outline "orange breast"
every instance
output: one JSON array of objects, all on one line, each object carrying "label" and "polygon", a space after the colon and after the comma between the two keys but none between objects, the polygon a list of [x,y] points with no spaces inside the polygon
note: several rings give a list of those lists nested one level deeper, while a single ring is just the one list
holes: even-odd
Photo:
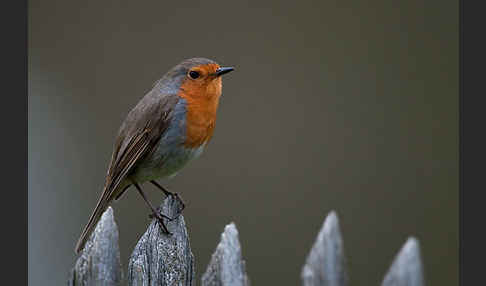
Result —
[{"label": "orange breast", "polygon": [[221,96],[221,78],[216,78],[202,85],[187,81],[182,86],[178,95],[186,100],[186,139],[184,145],[185,147],[196,148],[207,142],[212,138],[215,126],[217,110],[220,96]]}]

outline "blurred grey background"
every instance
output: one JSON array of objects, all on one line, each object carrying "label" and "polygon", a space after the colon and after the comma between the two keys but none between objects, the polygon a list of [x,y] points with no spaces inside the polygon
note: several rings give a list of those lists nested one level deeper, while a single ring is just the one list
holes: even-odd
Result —
[{"label": "blurred grey background", "polygon": [[[75,1],[29,0],[29,71],[28,214],[29,280],[31,285],[63,285],[76,258],[73,251],[77,239],[100,195],[115,136],[124,117],[158,78],[184,58],[200,56],[213,59],[223,65],[233,65],[238,69],[225,77],[215,136],[204,154],[165,185],[182,194],[187,206],[184,212],[197,265],[198,278],[203,273],[227,223],[234,221],[238,228],[249,275],[254,285],[299,285],[301,268],[326,215],[336,209],[340,220],[352,285],[379,285],[394,256],[410,234],[420,239],[428,285],[458,285],[458,1],[273,1]],[[147,207],[136,192],[132,191],[113,206],[120,233],[121,254],[125,273],[131,251],[149,223]],[[164,197],[147,183],[145,187],[153,202],[159,204]]]}]

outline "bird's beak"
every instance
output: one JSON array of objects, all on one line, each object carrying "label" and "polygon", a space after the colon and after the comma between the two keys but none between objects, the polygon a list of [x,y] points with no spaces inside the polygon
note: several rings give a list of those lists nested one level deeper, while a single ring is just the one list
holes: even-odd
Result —
[{"label": "bird's beak", "polygon": [[215,73],[216,76],[220,76],[224,74],[228,73],[234,70],[234,68],[232,67],[221,67],[217,69]]}]

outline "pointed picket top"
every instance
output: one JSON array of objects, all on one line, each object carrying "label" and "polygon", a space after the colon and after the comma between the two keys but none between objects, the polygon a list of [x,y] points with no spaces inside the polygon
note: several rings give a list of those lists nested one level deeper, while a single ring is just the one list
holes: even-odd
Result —
[{"label": "pointed picket top", "polygon": [[179,197],[169,196],[161,205],[162,213],[175,219],[166,223],[167,228],[172,234],[168,235],[163,232],[161,227],[155,218],[152,221],[147,230],[139,240],[129,260],[128,279],[128,285],[132,286],[137,285],[149,286],[162,285],[194,285],[195,270],[194,269],[194,256],[191,250],[189,239],[184,218],[181,213],[183,204]]},{"label": "pointed picket top", "polygon": [[115,222],[112,208],[109,206],[103,214],[94,231],[90,237],[76,262],[75,267],[72,269],[68,285],[101,285],[114,286],[121,285],[123,277],[120,260],[120,253],[118,241],[119,233]]},{"label": "pointed picket top", "polygon": [[409,237],[408,239],[400,251],[396,256],[390,268],[383,281],[382,286],[425,286],[422,261],[421,259],[419,241],[414,237]]},{"label": "pointed picket top", "polygon": [[307,257],[306,262],[302,270],[301,275],[302,282],[304,286],[345,286],[349,283],[346,269],[346,263],[343,244],[339,224],[338,217],[335,211],[331,211],[326,218],[313,246]]},{"label": "pointed picket top", "polygon": [[202,286],[249,286],[250,282],[245,267],[245,262],[242,258],[242,254],[237,229],[233,222],[225,226],[224,232],[221,235],[221,240],[212,256],[211,260],[205,272],[202,277]]}]

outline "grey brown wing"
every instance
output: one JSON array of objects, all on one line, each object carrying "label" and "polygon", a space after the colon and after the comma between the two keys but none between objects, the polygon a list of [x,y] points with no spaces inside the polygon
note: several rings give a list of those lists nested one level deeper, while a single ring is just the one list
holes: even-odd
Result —
[{"label": "grey brown wing", "polygon": [[105,196],[107,199],[111,199],[115,191],[123,180],[142,157],[151,151],[168,127],[173,113],[174,107],[179,99],[177,95],[167,95],[163,96],[155,94],[149,93],[129,114],[119,133],[119,138],[123,138],[117,141],[112,159],[105,183],[105,189],[109,190]]},{"label": "grey brown wing", "polygon": [[129,114],[119,133],[114,149],[103,192],[77,244],[76,249],[77,254],[83,248],[86,241],[109,204],[116,194],[115,193],[122,182],[140,159],[150,152],[167,129],[169,125],[174,107],[178,100],[177,95],[169,95],[161,97],[160,95],[148,94]]}]

